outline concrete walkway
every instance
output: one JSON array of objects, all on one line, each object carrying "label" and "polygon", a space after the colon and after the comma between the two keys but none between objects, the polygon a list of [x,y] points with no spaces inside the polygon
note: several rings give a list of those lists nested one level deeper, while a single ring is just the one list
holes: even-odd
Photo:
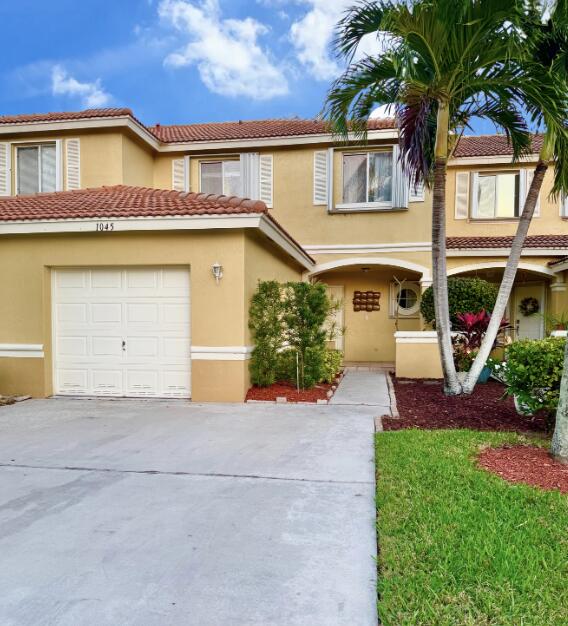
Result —
[{"label": "concrete walkway", "polygon": [[273,405],[200,405],[181,402],[55,399],[31,401],[0,408],[0,620],[1,626],[218,626],[377,626],[373,420],[377,407]]},{"label": "concrete walkway", "polygon": [[390,399],[386,373],[384,370],[375,369],[347,368],[345,375],[336,392],[330,401],[330,404],[339,405],[365,405],[369,406],[380,407],[380,415],[390,414]]}]

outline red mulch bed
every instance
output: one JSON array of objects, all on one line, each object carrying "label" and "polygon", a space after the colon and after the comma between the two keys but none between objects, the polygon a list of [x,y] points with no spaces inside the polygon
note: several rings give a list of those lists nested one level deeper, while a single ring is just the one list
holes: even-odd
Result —
[{"label": "red mulch bed", "polygon": [[505,446],[498,448],[490,448],[483,451],[479,456],[479,466],[496,474],[507,481],[515,483],[524,483],[547,490],[558,490],[564,494],[568,494],[568,465],[558,462],[551,457],[546,449],[538,447],[526,446]]},{"label": "red mulch bed", "polygon": [[504,386],[492,380],[484,384],[478,384],[471,396],[448,397],[444,395],[441,381],[424,381],[404,379],[393,379],[400,419],[382,417],[384,430],[397,430],[410,428],[429,429],[440,429],[463,428],[478,430],[532,432],[546,432],[545,415],[530,417],[517,415],[512,397],[503,399]]},{"label": "red mulch bed", "polygon": [[277,397],[286,397],[288,402],[311,402],[316,403],[318,399],[327,399],[327,393],[331,388],[332,384],[321,383],[310,389],[298,391],[293,384],[286,382],[278,382],[268,387],[258,387],[254,386],[247,392],[246,400],[275,401]]}]

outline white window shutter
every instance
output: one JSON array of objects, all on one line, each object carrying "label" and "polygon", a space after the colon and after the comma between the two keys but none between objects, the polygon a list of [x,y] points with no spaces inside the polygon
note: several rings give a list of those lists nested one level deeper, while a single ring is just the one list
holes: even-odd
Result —
[{"label": "white window shutter", "polygon": [[[520,194],[520,201],[522,205],[519,207],[519,211],[521,214],[524,208],[524,204],[528,195],[532,181],[534,177],[534,170],[530,169],[522,170],[521,177],[524,173],[525,179],[525,183],[524,187],[525,191],[524,194]],[[540,216],[540,192],[538,197],[534,212],[534,216],[536,217]]]},{"label": "white window shutter", "polygon": [[254,200],[259,199],[260,192],[259,191],[260,186],[259,179],[260,170],[259,157],[259,153],[240,153],[241,179],[241,193],[243,197],[252,199]]},{"label": "white window shutter", "polygon": [[560,197],[560,216],[563,217],[568,217],[568,195]]},{"label": "white window shutter", "polygon": [[266,204],[268,208],[273,208],[273,155],[269,154],[261,154],[259,160],[259,199]]},{"label": "white window shutter", "polygon": [[411,183],[409,200],[411,202],[423,202],[425,199],[425,188],[423,182],[419,182],[416,186]]},{"label": "white window shutter", "polygon": [[328,169],[329,165],[328,150],[314,152],[313,175],[313,205],[328,205]]},{"label": "white window shutter", "polygon": [[404,171],[402,162],[399,157],[400,153],[399,145],[393,146],[392,193],[392,208],[408,208],[409,192],[410,186],[408,177]]},{"label": "white window shutter", "polygon": [[81,188],[80,171],[80,138],[72,138],[65,141],[66,165],[66,190],[76,190]]},{"label": "white window shutter", "polygon": [[11,144],[4,142],[0,144],[0,196],[11,196]]},{"label": "white window shutter", "polygon": [[55,154],[56,158],[55,163],[55,171],[56,175],[55,180],[55,191],[62,191],[64,187],[63,186],[63,140],[56,140],[55,145]]},{"label": "white window shutter", "polygon": [[187,190],[187,176],[186,167],[187,163],[185,158],[178,158],[172,160],[172,189],[176,191],[183,192]]},{"label": "white window shutter", "polygon": [[467,219],[469,212],[470,184],[470,176],[468,172],[456,172],[455,191],[455,219]]}]

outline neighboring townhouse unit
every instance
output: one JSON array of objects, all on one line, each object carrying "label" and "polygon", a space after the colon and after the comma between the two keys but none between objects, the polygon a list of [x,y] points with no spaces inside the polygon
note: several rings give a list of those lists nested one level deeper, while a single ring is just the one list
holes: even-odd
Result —
[{"label": "neighboring townhouse unit", "polygon": [[[346,328],[333,341],[349,362],[396,362],[401,373],[434,376],[440,372],[434,336],[422,331],[419,307],[422,290],[431,284],[431,198],[427,190],[412,187],[399,164],[396,125],[389,118],[371,121],[367,144],[338,145],[320,121],[292,119],[146,127],[127,109],[101,109],[78,112],[0,117],[0,259],[3,264],[0,341],[0,379],[3,392],[26,391],[42,397],[50,394],[190,398],[197,400],[242,400],[249,385],[248,360],[252,351],[247,309],[258,280],[320,280],[329,285],[330,293],[342,302],[336,326]],[[513,166],[509,147],[502,136],[463,137],[450,164],[448,180],[448,274],[500,280],[537,154]],[[549,199],[552,174],[548,172],[509,307],[515,337],[540,337],[545,333],[543,315],[521,316],[518,304],[527,297],[536,298],[543,313],[568,310],[565,275],[568,270],[567,202]]]}]

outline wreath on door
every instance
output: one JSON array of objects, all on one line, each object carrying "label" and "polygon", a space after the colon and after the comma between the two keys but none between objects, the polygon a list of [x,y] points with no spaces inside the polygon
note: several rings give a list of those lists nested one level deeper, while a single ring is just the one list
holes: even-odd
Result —
[{"label": "wreath on door", "polygon": [[525,316],[530,316],[535,314],[539,312],[540,308],[540,303],[536,298],[532,297],[527,297],[520,301],[519,309],[521,313]]}]

